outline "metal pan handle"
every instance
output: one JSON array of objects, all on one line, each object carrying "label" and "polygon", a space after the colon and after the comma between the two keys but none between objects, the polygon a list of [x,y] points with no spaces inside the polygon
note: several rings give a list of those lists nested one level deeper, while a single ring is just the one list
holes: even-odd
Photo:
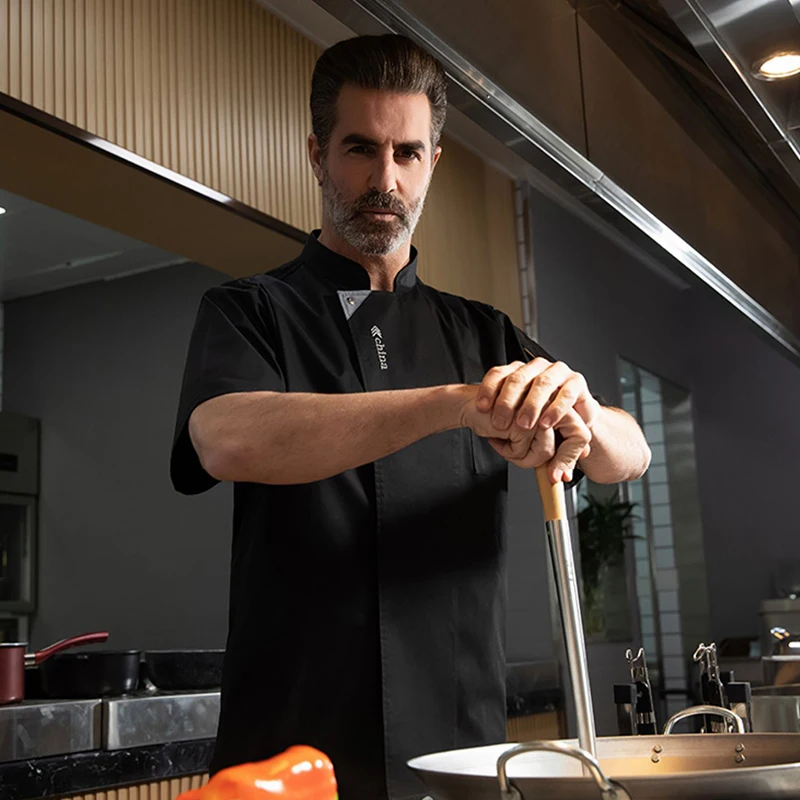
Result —
[{"label": "metal pan handle", "polygon": [[716,715],[724,718],[735,725],[737,734],[745,734],[745,727],[742,718],[734,712],[726,708],[720,706],[706,705],[699,705],[687,708],[677,713],[670,718],[666,724],[664,730],[664,735],[671,734],[674,727],[679,721],[696,716],[705,715]]},{"label": "metal pan handle", "polygon": [[603,800],[631,800],[629,793],[619,784],[605,775],[596,759],[590,754],[581,748],[563,743],[551,741],[538,741],[527,743],[522,743],[504,752],[498,759],[497,768],[502,800],[521,800],[521,795],[517,789],[510,784],[507,775],[507,762],[519,754],[530,752],[548,752],[560,754],[580,760],[589,771],[597,784]]}]

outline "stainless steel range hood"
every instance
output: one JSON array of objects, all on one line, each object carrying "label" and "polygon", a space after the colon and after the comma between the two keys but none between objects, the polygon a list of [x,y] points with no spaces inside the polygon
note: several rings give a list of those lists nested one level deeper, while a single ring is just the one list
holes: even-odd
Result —
[{"label": "stainless steel range hood", "polygon": [[[643,249],[683,277],[705,284],[749,319],[786,354],[800,363],[800,338],[677,233],[556,132],[460,54],[457,50],[395,0],[316,0],[317,4],[357,33],[377,33],[391,31],[407,35],[435,54],[445,65],[450,81],[450,102],[542,173],[608,220]],[[545,75],[534,75],[530,80],[545,80]]]},{"label": "stainless steel range hood", "polygon": [[770,81],[760,80],[754,73],[754,67],[760,61],[774,53],[788,51],[800,53],[800,0],[660,0],[662,5],[769,146],[773,153],[796,183],[800,186],[800,83],[797,77]]}]

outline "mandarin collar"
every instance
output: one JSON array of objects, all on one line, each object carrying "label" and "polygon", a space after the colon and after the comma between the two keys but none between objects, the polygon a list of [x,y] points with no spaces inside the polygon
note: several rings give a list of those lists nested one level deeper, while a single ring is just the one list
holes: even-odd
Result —
[{"label": "mandarin collar", "polygon": [[[309,236],[303,251],[303,261],[321,280],[334,285],[336,289],[357,290],[370,290],[369,274],[360,264],[331,250],[318,241],[320,230],[314,230]],[[394,285],[394,293],[405,293],[416,286],[417,250],[412,245],[409,262],[396,274]]]}]

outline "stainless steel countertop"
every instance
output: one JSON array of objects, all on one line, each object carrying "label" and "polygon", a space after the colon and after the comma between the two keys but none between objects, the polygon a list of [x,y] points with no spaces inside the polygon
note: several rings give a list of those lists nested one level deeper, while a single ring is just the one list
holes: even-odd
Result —
[{"label": "stainless steel countertop", "polygon": [[98,699],[67,701],[29,701],[14,705],[0,706],[0,762],[16,761],[95,750],[102,748],[102,701]]},{"label": "stainless steel countertop", "polygon": [[182,741],[215,738],[219,716],[220,692],[152,693],[144,692],[122,697],[104,699],[53,701],[32,701],[0,707],[0,763],[99,750],[117,750]]},{"label": "stainless steel countertop", "polygon": [[115,750],[181,741],[187,741],[216,737],[220,706],[220,692],[192,692],[133,696],[109,699],[103,702],[103,748],[109,750]]}]

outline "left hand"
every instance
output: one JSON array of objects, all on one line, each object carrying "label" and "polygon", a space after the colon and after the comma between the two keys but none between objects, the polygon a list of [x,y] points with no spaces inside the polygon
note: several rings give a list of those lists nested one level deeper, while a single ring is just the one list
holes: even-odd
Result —
[{"label": "left hand", "polygon": [[[490,370],[486,375],[479,389],[476,401],[478,409],[491,414],[493,427],[506,431],[513,425],[524,431],[541,431],[560,430],[568,438],[573,438],[573,448],[577,421],[581,421],[591,436],[592,426],[601,412],[601,407],[591,394],[584,376],[572,370],[563,362],[552,362],[540,357],[527,363],[517,362]],[[590,450],[588,441],[578,457],[585,458]]]},{"label": "left hand", "polygon": [[571,481],[578,460],[587,456],[590,451],[591,433],[583,421],[575,411],[569,411],[562,419],[558,429],[564,440],[556,450],[555,429],[537,429],[529,442],[527,451],[522,455],[518,455],[518,448],[513,441],[496,438],[489,438],[490,445],[508,461],[523,468],[536,468],[547,464],[549,479],[555,484],[563,480]]}]

